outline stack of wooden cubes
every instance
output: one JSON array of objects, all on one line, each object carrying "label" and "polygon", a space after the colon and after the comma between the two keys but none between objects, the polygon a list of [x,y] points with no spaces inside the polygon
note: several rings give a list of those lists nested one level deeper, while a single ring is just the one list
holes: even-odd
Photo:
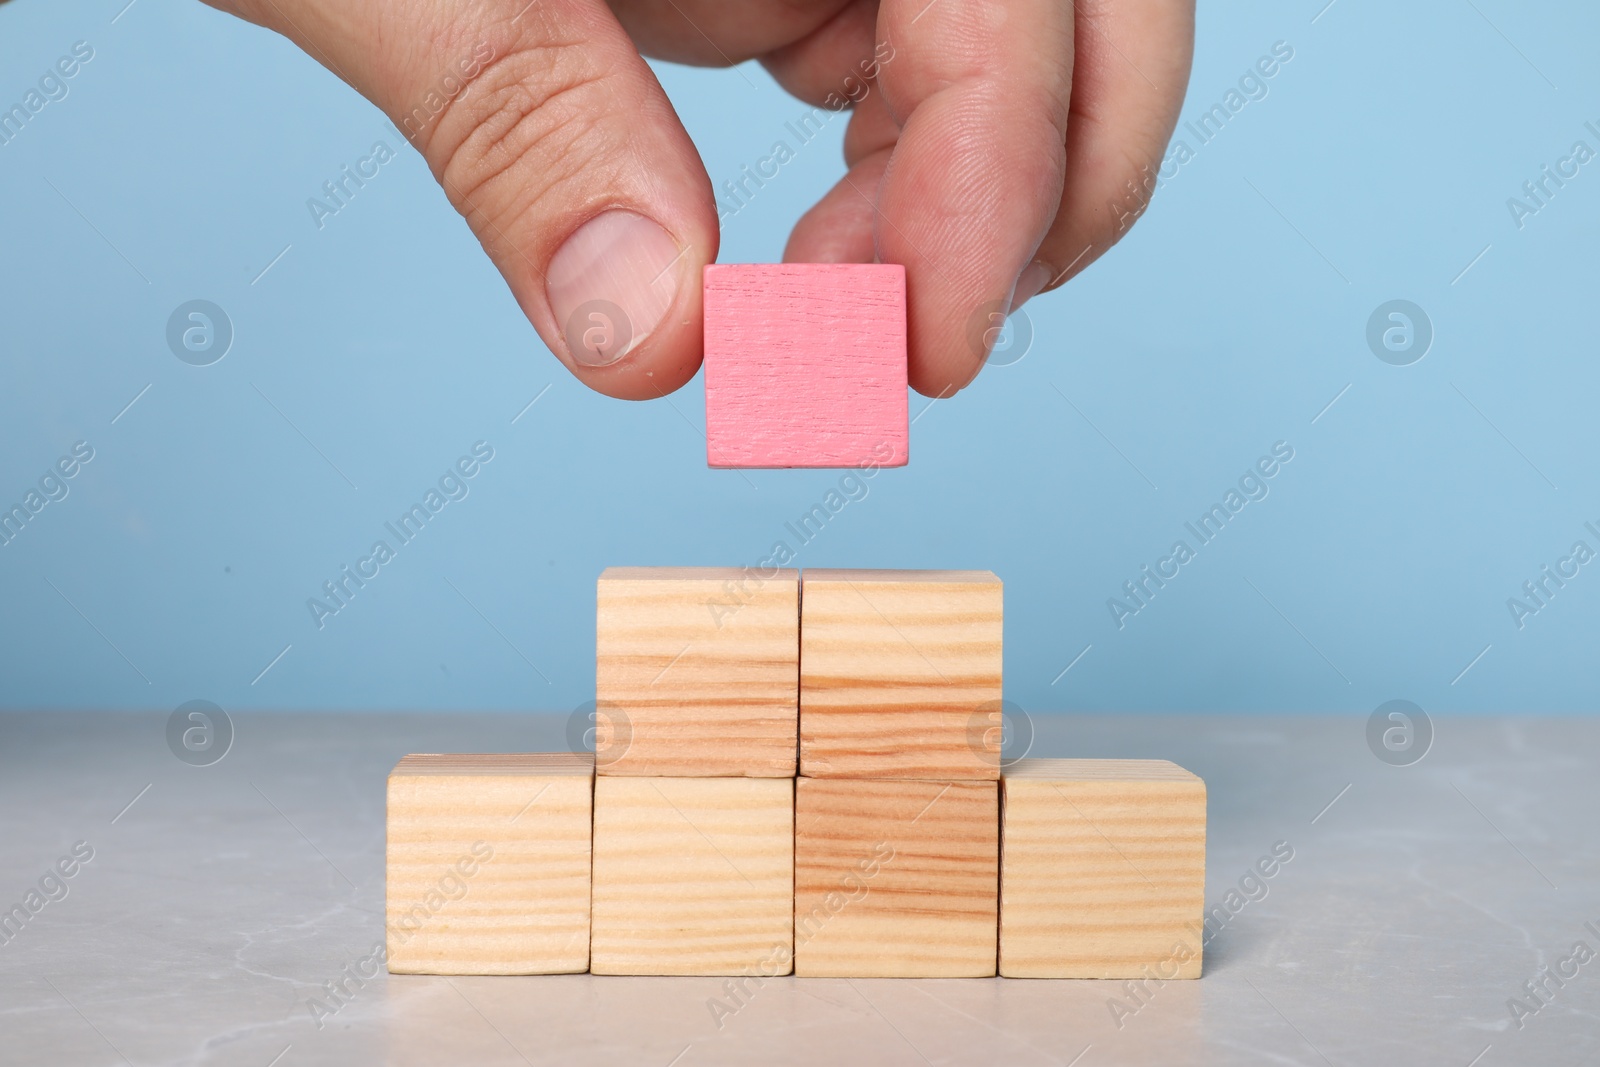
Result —
[{"label": "stack of wooden cubes", "polygon": [[817,976],[1171,978],[1200,975],[1206,790],[1199,778],[1165,761],[1026,759],[1000,766],[1003,584],[990,572],[611,568],[598,579],[595,753],[405,757],[389,778],[388,965],[395,973]]}]

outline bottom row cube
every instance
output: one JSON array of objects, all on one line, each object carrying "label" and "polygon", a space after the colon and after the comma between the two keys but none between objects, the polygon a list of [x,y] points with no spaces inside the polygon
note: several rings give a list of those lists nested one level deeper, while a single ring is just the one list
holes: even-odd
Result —
[{"label": "bottom row cube", "polygon": [[594,777],[591,756],[538,756],[410,756],[397,765],[389,783],[388,901],[389,967],[396,973],[495,974],[591,971],[601,974],[881,977],[1145,977],[1197,977],[1200,971],[1205,839],[1205,788],[1201,779],[1165,761],[1024,760],[994,781]]},{"label": "bottom row cube", "polygon": [[386,915],[388,968],[393,973],[508,974],[581,972],[587,969],[589,953],[593,756],[563,753],[519,755],[411,755],[402,759],[388,778]]},{"label": "bottom row cube", "polygon": [[802,976],[869,977],[982,977],[995,975],[998,894],[998,787],[995,781],[801,779],[797,781],[794,909],[795,973]]},{"label": "bottom row cube", "polygon": [[1206,789],[1202,779],[1168,761],[1023,759],[1004,773],[998,970],[1004,976],[1043,978],[1199,978],[1201,969],[1205,861]]},{"label": "bottom row cube", "polygon": [[595,782],[594,864],[591,971],[617,975],[737,975],[776,955],[780,974],[789,973],[794,869],[794,784],[792,779],[600,777]]}]

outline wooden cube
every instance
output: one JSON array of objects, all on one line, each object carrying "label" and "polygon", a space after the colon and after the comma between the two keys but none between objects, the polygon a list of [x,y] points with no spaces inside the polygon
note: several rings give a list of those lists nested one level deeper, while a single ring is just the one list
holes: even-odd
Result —
[{"label": "wooden cube", "polygon": [[595,974],[694,975],[788,974],[791,968],[794,858],[794,792],[793,779],[601,777],[596,781],[594,881],[591,969]]},{"label": "wooden cube", "polygon": [[998,866],[998,783],[981,781],[922,781],[800,778],[797,783],[795,841],[795,974],[818,977],[984,977],[996,974]]},{"label": "wooden cube", "polygon": [[708,265],[704,271],[704,353],[708,464],[713,467],[796,467],[903,466],[908,460],[908,423],[905,271],[899,264],[814,264]]},{"label": "wooden cube", "polygon": [[803,574],[800,689],[800,774],[810,777],[849,777],[995,780],[999,773],[1003,585],[988,571],[806,570]]},{"label": "wooden cube", "polygon": [[597,768],[600,775],[794,777],[796,766],[798,699],[799,615],[798,571],[781,569],[610,567],[601,574],[597,594]]},{"label": "wooden cube", "polygon": [[412,755],[404,757],[389,775],[387,790],[386,905],[388,969],[394,973],[469,975],[585,972],[588,966],[593,760],[588,754],[557,753],[514,755]]},{"label": "wooden cube", "polygon": [[1200,977],[1202,961],[1206,816],[1206,790],[1203,780],[1171,762],[1152,760],[1023,759],[1006,770],[1001,782],[1003,797],[999,973],[1008,977],[1130,979],[1154,976],[1160,979]]}]

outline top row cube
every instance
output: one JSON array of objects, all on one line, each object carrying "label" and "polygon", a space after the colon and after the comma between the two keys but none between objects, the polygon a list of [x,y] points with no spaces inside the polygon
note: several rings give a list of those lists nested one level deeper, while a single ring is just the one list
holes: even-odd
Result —
[{"label": "top row cube", "polygon": [[704,358],[708,464],[712,467],[897,467],[907,464],[909,447],[906,288],[904,266],[893,264],[712,265],[704,271]]},{"label": "top row cube", "polygon": [[827,777],[990,780],[998,778],[1002,676],[1003,584],[988,571],[782,569],[608,568],[599,578],[597,595],[596,772],[605,775],[793,777]]}]

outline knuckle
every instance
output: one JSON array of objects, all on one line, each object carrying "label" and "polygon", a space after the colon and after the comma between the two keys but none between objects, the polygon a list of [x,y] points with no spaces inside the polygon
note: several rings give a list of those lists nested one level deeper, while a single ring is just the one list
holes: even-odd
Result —
[{"label": "knuckle", "polygon": [[615,150],[626,133],[614,126],[612,94],[604,73],[576,44],[523,44],[490,62],[468,92],[461,95],[439,119],[425,153],[452,202],[470,221],[502,226],[557,196],[567,208],[580,207],[585,196],[604,197],[604,184],[585,180],[596,164]]}]

